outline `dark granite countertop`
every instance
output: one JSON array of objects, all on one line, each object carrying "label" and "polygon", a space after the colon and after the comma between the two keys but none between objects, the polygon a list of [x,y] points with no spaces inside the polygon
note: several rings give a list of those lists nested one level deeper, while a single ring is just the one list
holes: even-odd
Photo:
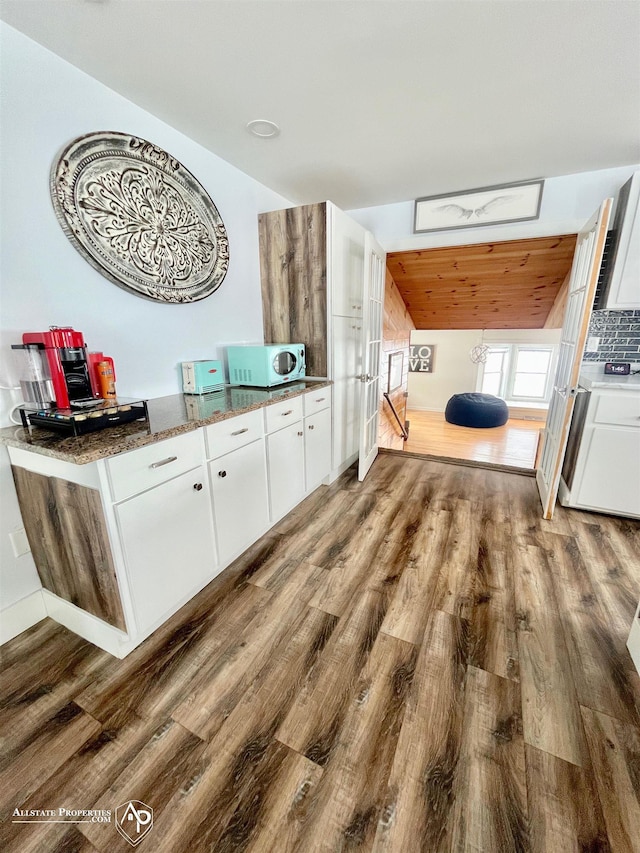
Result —
[{"label": "dark granite countertop", "polygon": [[315,388],[325,387],[331,384],[328,380],[313,380],[308,379],[271,389],[226,386],[223,390],[202,396],[178,394],[148,400],[149,422],[137,421],[76,437],[70,437],[37,427],[26,429],[19,426],[8,427],[0,430],[0,443],[75,464],[86,464],[165,439],[299,395]]}]

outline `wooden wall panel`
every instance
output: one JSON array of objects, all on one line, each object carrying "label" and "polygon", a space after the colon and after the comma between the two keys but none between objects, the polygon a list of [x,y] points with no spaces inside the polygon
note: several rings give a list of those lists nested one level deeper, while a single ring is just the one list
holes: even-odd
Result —
[{"label": "wooden wall panel", "polygon": [[307,358],[307,376],[327,376],[327,212],[325,202],[261,214],[258,219],[259,225],[260,259],[265,343],[281,343],[300,342],[306,344]]},{"label": "wooden wall panel", "polygon": [[576,239],[576,234],[513,241],[390,253],[387,257],[387,265],[417,329],[464,329],[543,328],[572,263]]},{"label": "wooden wall panel", "polygon": [[126,628],[99,492],[58,478],[44,476],[13,466],[12,470],[27,536],[43,587],[56,595],[122,630]]}]

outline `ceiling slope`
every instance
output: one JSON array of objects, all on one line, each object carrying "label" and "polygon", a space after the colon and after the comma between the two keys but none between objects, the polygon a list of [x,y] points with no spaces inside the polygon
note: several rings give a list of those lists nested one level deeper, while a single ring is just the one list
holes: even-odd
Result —
[{"label": "ceiling slope", "polygon": [[505,242],[392,253],[387,254],[387,267],[397,286],[417,329],[492,329],[543,328],[559,290],[571,268],[576,240],[576,234]]}]

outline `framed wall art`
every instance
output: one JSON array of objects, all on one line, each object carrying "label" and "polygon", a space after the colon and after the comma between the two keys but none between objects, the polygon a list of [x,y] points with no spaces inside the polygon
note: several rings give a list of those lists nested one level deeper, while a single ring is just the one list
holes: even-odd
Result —
[{"label": "framed wall art", "polygon": [[225,226],[215,205],[203,186],[177,159],[147,140],[117,132],[97,132],[78,137],[66,146],[52,166],[50,190],[55,213],[67,237],[85,260],[110,281],[138,296],[167,303],[190,303],[207,297],[221,285],[229,266],[229,247]]},{"label": "framed wall art", "polygon": [[416,199],[414,211],[414,233],[422,233],[508,223],[529,220],[539,219],[544,180],[538,180],[510,185],[500,185],[450,194],[438,195]]},{"label": "framed wall art", "polygon": [[389,354],[388,386],[387,393],[390,393],[398,388],[402,386],[404,359],[404,353],[400,351]]}]

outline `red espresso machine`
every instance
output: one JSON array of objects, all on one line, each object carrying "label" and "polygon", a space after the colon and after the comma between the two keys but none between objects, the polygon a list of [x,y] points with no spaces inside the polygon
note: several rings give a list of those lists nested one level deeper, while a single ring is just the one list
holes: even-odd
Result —
[{"label": "red espresso machine", "polygon": [[51,327],[48,332],[25,332],[22,337],[23,345],[31,347],[35,345],[39,349],[47,364],[53,395],[53,401],[57,408],[64,409],[70,408],[74,404],[90,402],[99,396],[95,381],[92,377],[83,334],[69,327]]},{"label": "red espresso machine", "polygon": [[22,351],[23,375],[20,381],[25,403],[21,408],[21,416],[25,427],[30,424],[77,435],[110,426],[147,417],[146,401],[118,400],[115,393],[115,371],[112,359],[99,352],[87,352],[83,334],[70,327],[53,327],[47,332],[27,332],[22,335],[22,345],[13,345],[12,349]]}]

